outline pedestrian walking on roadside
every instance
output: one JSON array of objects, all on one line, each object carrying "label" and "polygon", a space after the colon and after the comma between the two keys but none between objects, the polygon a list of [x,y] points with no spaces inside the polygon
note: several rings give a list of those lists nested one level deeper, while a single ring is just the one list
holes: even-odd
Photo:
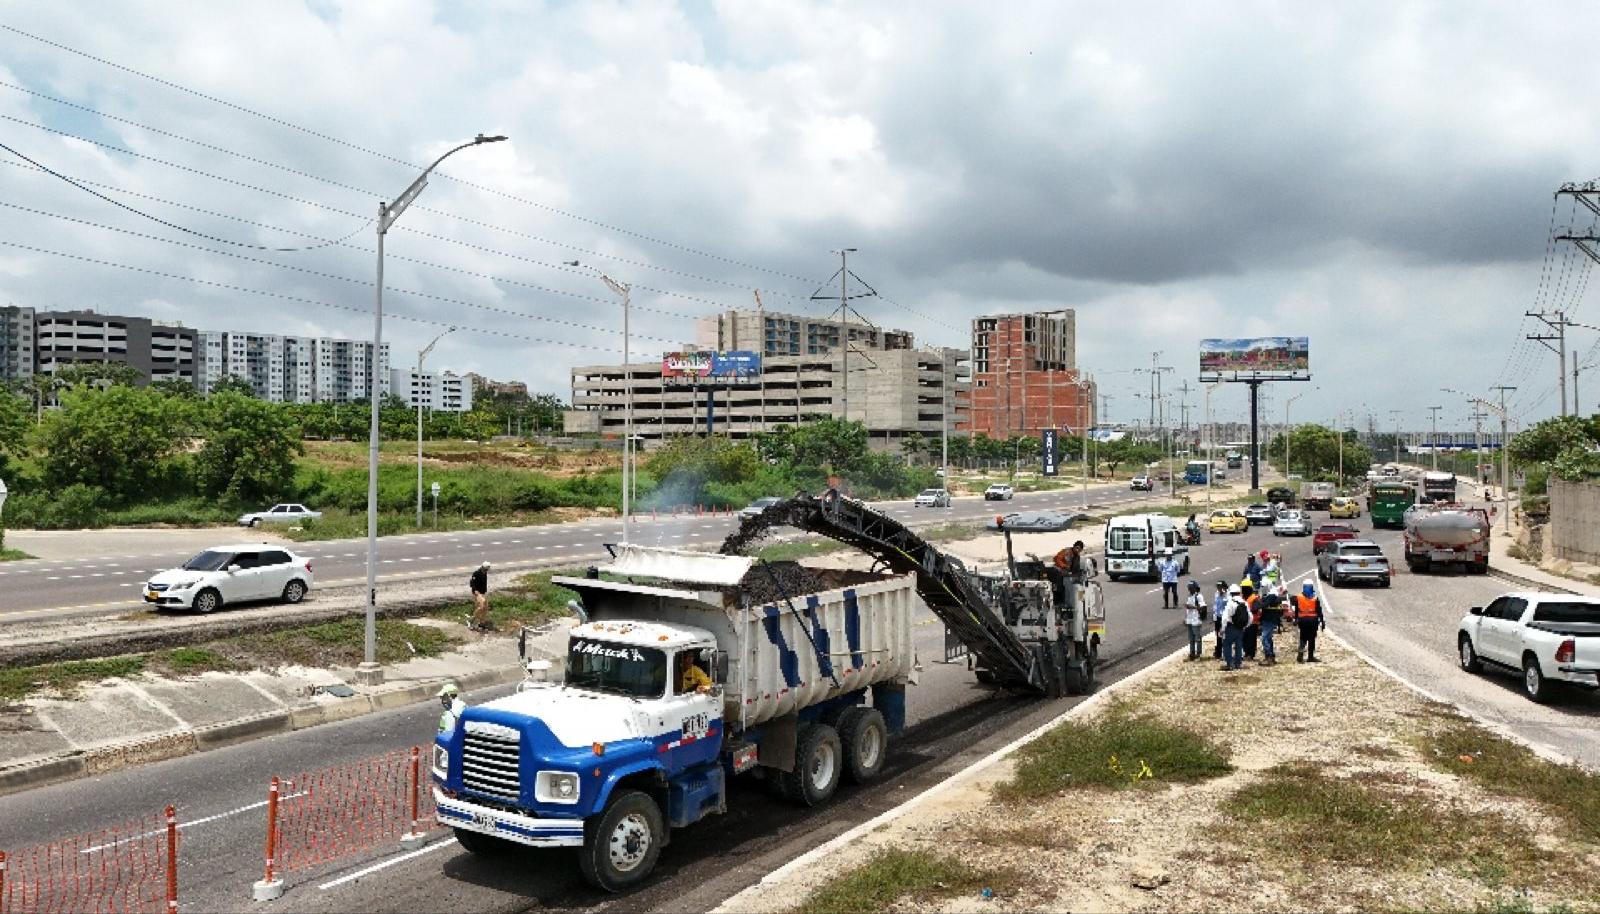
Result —
[{"label": "pedestrian walking on roadside", "polygon": [[1163,608],[1180,608],[1181,605],[1177,587],[1178,578],[1182,567],[1180,562],[1175,557],[1171,547],[1165,549],[1162,559],[1157,562],[1157,569],[1160,575],[1163,603]]},{"label": "pedestrian walking on roadside", "polygon": [[1229,590],[1227,582],[1219,581],[1216,585],[1211,608],[1211,616],[1215,637],[1213,651],[1213,657],[1221,660],[1223,643],[1224,625],[1229,603]]},{"label": "pedestrian walking on roadside", "polygon": [[1316,643],[1319,631],[1326,628],[1325,616],[1312,583],[1308,582],[1303,585],[1301,594],[1295,596],[1293,611],[1299,631],[1299,644],[1297,654],[1297,662],[1321,662],[1315,655]]},{"label": "pedestrian walking on roadside", "polygon": [[1270,592],[1260,598],[1260,635],[1264,658],[1263,665],[1276,665],[1276,658],[1274,636],[1280,625],[1284,610],[1282,597],[1276,592]]},{"label": "pedestrian walking on roadside", "polygon": [[469,587],[474,603],[474,609],[469,627],[475,631],[489,631],[488,613],[489,609],[487,576],[492,563],[485,559],[469,578]]},{"label": "pedestrian walking on roadside", "polygon": [[1223,665],[1221,669],[1227,671],[1237,671],[1242,667],[1243,657],[1243,633],[1249,622],[1249,609],[1243,598],[1241,589],[1235,588],[1229,592],[1224,622],[1222,655]]},{"label": "pedestrian walking on roadside", "polygon": [[1246,626],[1241,634],[1242,647],[1244,658],[1255,662],[1257,655],[1258,639],[1260,631],[1260,596],[1252,582],[1245,580],[1240,582],[1241,597],[1247,607],[1249,616]]},{"label": "pedestrian walking on roadside", "polygon": [[1189,639],[1189,661],[1199,660],[1202,656],[1201,649],[1203,638],[1203,628],[1209,608],[1198,582],[1192,579],[1187,583],[1188,594],[1185,600],[1185,624]]},{"label": "pedestrian walking on roadside", "polygon": [[1247,557],[1243,572],[1242,577],[1250,581],[1253,587],[1259,587],[1261,576],[1261,568],[1255,553],[1250,553]]}]

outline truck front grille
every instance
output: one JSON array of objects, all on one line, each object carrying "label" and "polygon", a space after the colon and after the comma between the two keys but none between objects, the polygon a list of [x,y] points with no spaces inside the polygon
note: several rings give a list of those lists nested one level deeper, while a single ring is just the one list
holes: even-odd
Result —
[{"label": "truck front grille", "polygon": [[497,734],[475,733],[469,730],[464,736],[462,759],[463,786],[469,790],[515,800],[520,797],[520,774],[519,743],[516,737],[507,738]]}]

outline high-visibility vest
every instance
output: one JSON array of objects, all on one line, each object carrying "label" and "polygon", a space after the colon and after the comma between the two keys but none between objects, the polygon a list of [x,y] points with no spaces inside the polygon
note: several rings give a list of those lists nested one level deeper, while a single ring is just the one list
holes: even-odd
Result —
[{"label": "high-visibility vest", "polygon": [[1300,620],[1315,620],[1318,615],[1318,600],[1314,597],[1308,597],[1302,594],[1296,594],[1294,598],[1296,611],[1296,618]]}]

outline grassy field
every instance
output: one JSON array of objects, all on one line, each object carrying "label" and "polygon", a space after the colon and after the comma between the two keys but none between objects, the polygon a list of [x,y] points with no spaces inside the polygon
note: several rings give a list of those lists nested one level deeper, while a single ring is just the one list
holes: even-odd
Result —
[{"label": "grassy field", "polygon": [[829,882],[793,910],[792,914],[877,914],[888,909],[892,903],[905,901],[930,903],[949,898],[978,895],[985,889],[1001,897],[1009,895],[1016,878],[1015,871],[1006,868],[980,869],[970,866],[951,854],[893,848],[879,851],[865,864]]},{"label": "grassy field", "polygon": [[1067,721],[1021,749],[1014,777],[996,786],[995,796],[1002,801],[1023,802],[1056,795],[1067,789],[1122,788],[1197,782],[1226,775],[1233,770],[1227,750],[1214,744],[1197,731],[1134,712],[1122,706],[1089,721]]}]

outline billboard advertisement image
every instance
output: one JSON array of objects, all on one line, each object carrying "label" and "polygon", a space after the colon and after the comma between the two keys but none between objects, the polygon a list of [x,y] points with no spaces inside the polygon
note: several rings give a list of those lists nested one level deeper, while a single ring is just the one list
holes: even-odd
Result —
[{"label": "billboard advertisement image", "polygon": [[705,351],[701,352],[677,352],[664,354],[662,360],[662,378],[685,380],[753,378],[761,373],[761,355],[752,351],[726,351],[720,352]]},{"label": "billboard advertisement image", "polygon": [[1309,339],[1305,337],[1283,337],[1208,339],[1200,340],[1200,374],[1202,379],[1214,379],[1226,376],[1269,378],[1309,378]]}]

